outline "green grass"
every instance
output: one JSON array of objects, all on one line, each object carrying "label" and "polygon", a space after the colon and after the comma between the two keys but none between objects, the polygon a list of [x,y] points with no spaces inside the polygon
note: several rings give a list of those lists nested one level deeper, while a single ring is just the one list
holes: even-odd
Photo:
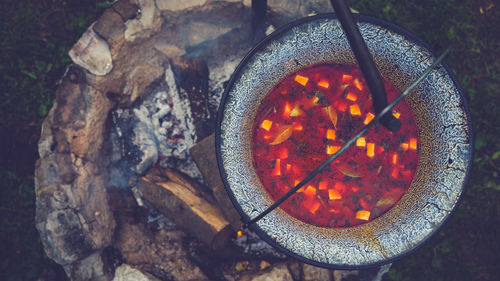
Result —
[{"label": "green grass", "polygon": [[[464,90],[470,106],[476,140],[473,172],[466,192],[455,213],[442,229],[422,247],[394,264],[383,280],[500,280],[500,268],[497,264],[500,256],[500,207],[496,206],[500,199],[500,144],[498,140],[500,129],[497,115],[500,110],[500,62],[496,57],[500,52],[500,3],[487,10],[490,0],[452,0],[430,1],[360,0],[349,1],[350,5],[361,12],[396,23],[413,32],[430,44],[437,54],[450,45],[454,47],[446,61],[451,66]],[[41,122],[52,105],[57,82],[70,62],[67,52],[90,24],[109,5],[104,1],[65,0],[29,0],[25,1],[3,0],[0,4],[0,94],[0,130],[3,134],[0,140],[0,236],[2,255],[0,262],[0,280],[32,280],[41,275],[53,276],[47,280],[66,280],[60,268],[45,256],[34,223],[34,196],[33,177],[36,143]],[[28,149],[33,156],[15,157]]]}]

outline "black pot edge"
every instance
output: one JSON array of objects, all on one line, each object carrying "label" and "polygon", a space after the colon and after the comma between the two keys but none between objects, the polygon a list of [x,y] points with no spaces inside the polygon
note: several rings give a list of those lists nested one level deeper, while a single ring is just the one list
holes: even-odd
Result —
[{"label": "black pot edge", "polygon": [[[452,80],[460,95],[463,108],[469,121],[468,125],[470,146],[469,153],[470,156],[462,191],[454,207],[438,227],[416,246],[409,250],[396,256],[376,263],[359,265],[354,266],[345,264],[328,264],[311,260],[292,252],[280,245],[266,233],[256,224],[249,226],[249,228],[270,245],[289,256],[305,263],[315,266],[329,269],[346,270],[355,270],[372,268],[394,262],[412,253],[421,247],[433,236],[441,229],[455,211],[463,196],[466,190],[466,186],[469,180],[472,167],[474,148],[474,135],[472,129],[472,123],[470,113],[465,95],[450,67],[442,61],[441,64],[445,69]],[[300,24],[319,19],[337,19],[335,13],[329,13],[312,16],[300,19],[282,26],[261,41],[254,47],[248,53],[237,66],[225,88],[218,110],[215,137],[216,154],[219,171],[227,193],[234,206],[242,217],[242,222],[247,222],[251,220],[243,211],[237,202],[233,192],[229,187],[227,180],[227,176],[222,165],[221,150],[221,139],[220,139],[222,119],[228,93],[242,69],[247,63],[249,59],[265,45],[289,29]],[[437,57],[428,44],[409,31],[393,23],[367,15],[361,14],[354,14],[355,19],[359,22],[366,22],[381,26],[402,35],[407,39],[425,48],[435,57]]]}]

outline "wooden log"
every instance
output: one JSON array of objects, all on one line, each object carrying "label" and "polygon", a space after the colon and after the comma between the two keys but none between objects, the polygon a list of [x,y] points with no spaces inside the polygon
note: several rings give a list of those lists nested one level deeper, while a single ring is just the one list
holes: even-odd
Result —
[{"label": "wooden log", "polygon": [[213,134],[194,145],[189,151],[196,164],[209,187],[212,191],[213,195],[226,218],[230,221],[232,226],[236,230],[240,229],[242,225],[241,218],[229,197],[220,176],[217,163],[215,147],[215,135]]},{"label": "wooden log", "polygon": [[219,209],[209,203],[190,189],[173,181],[154,182],[143,176],[138,183],[138,188],[141,193],[143,198],[148,202],[156,209],[168,217],[174,220],[177,225],[207,245],[214,250],[223,249],[234,233],[229,223]]}]

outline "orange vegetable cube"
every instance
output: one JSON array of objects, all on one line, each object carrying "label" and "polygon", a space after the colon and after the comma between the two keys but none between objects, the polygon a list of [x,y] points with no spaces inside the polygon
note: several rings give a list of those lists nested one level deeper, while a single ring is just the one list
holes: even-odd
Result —
[{"label": "orange vegetable cube", "polygon": [[366,141],[365,137],[361,137],[357,139],[356,142],[356,146],[361,147],[365,147],[366,145]]},{"label": "orange vegetable cube", "polygon": [[348,83],[346,82],[351,82],[353,77],[351,76],[353,75],[349,75],[343,74],[342,77],[341,82]]},{"label": "orange vegetable cube", "polygon": [[375,144],[373,143],[367,143],[367,156],[370,157],[374,157],[375,155]]},{"label": "orange vegetable cube", "polygon": [[272,121],[268,120],[263,120],[263,122],[262,122],[260,127],[267,131],[269,131],[272,125]]},{"label": "orange vegetable cube", "polygon": [[295,81],[304,86],[306,85],[309,79],[306,77],[300,75],[296,75],[295,77]]},{"label": "orange vegetable cube", "polygon": [[357,95],[351,92],[348,92],[346,96],[346,99],[352,101],[356,101],[357,99]]},{"label": "orange vegetable cube", "polygon": [[366,125],[370,123],[373,119],[375,116],[375,115],[371,113],[367,113],[366,117],[363,123]]},{"label": "orange vegetable cube", "polygon": [[356,219],[358,219],[368,221],[370,216],[370,212],[365,210],[361,210],[356,212],[356,217],[355,215]]},{"label": "orange vegetable cube", "polygon": [[328,192],[330,201],[331,200],[341,199],[342,197],[342,196],[339,191],[338,191],[334,189],[329,189]]},{"label": "orange vegetable cube", "polygon": [[356,116],[362,115],[361,114],[361,112],[358,104],[354,104],[350,106],[350,111],[351,115]]},{"label": "orange vegetable cube", "polygon": [[397,111],[395,109],[393,112],[392,110],[392,115],[397,119],[399,119],[401,114]]},{"label": "orange vegetable cube", "polygon": [[327,139],[334,140],[335,140],[336,136],[336,131],[333,129],[328,129],[327,132]]},{"label": "orange vegetable cube", "polygon": [[410,149],[415,150],[417,149],[417,139],[415,138],[410,138],[409,147]]},{"label": "orange vegetable cube", "polygon": [[333,146],[327,145],[327,154],[331,155],[337,152],[340,148],[340,146]]},{"label": "orange vegetable cube", "polygon": [[326,88],[329,88],[329,82],[325,80],[320,80],[317,85],[320,87],[328,89]]}]

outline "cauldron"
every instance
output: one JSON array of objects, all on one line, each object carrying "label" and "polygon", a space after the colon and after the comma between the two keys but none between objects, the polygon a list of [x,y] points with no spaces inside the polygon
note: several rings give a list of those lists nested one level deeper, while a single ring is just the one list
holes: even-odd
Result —
[{"label": "cauldron", "polygon": [[[464,190],[471,169],[473,143],[469,114],[463,93],[449,68],[445,64],[441,64],[431,72],[406,99],[415,116],[420,139],[419,161],[415,176],[408,191],[392,209],[377,219],[358,226],[342,228],[331,228],[319,227],[299,221],[278,208],[250,226],[262,239],[283,252],[304,262],[328,268],[343,269],[359,269],[387,263],[406,255],[422,244],[440,228],[453,211]],[[252,126],[258,107],[265,96],[275,84],[288,74],[304,66],[324,62],[357,63],[339,22],[333,13],[305,18],[282,27],[267,37],[249,52],[236,69],[225,89],[218,113],[216,132],[216,147],[219,169],[228,194],[244,222],[248,222],[274,202],[264,189],[253,167],[251,151]],[[361,32],[381,74],[401,90],[405,89],[433,62],[433,55],[427,44],[406,30],[389,22],[363,15],[354,15]]]}]

